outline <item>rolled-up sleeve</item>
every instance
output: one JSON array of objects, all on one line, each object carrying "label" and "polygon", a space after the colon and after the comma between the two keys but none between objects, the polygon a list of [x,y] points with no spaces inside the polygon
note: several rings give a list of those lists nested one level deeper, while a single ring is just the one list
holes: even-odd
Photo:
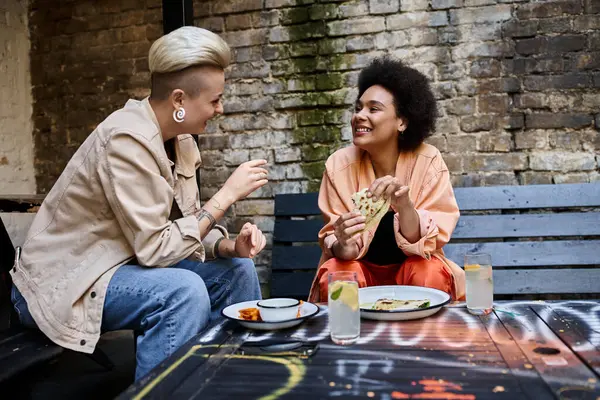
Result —
[{"label": "rolled-up sleeve", "polygon": [[417,255],[429,260],[432,252],[443,247],[450,239],[451,235],[457,224],[460,214],[451,184],[449,173],[441,157],[432,164],[430,177],[425,183],[418,194],[415,203],[415,207],[419,216],[421,237],[416,243],[410,243],[400,232],[398,213],[394,219],[396,241],[400,249],[407,255]]},{"label": "rolled-up sleeve", "polygon": [[133,249],[140,264],[147,266],[164,267],[171,265],[197,252],[204,258],[204,251],[198,221],[193,215],[170,221],[169,217],[173,200],[173,190],[161,172],[161,168],[168,168],[153,149],[146,138],[130,133],[123,132],[113,135],[106,143],[99,165],[99,177],[110,205],[126,238]]},{"label": "rolled-up sleeve", "polygon": [[[350,211],[342,199],[334,183],[327,172],[325,170],[321,184],[318,197],[318,204],[324,220],[324,225],[318,234],[319,238],[319,243],[325,260],[334,257],[332,248],[337,241],[334,231],[334,224],[340,216]],[[357,241],[359,253],[355,259],[361,258],[364,252],[364,236],[368,234],[366,230]]]},{"label": "rolled-up sleeve", "polygon": [[341,199],[333,183],[326,170],[323,175],[322,181],[318,195],[318,204],[324,220],[324,225],[318,234],[320,246],[325,257],[329,258],[333,257],[332,248],[333,245],[337,240],[334,234],[334,229],[333,225],[340,215],[344,213],[346,208]]},{"label": "rolled-up sleeve", "polygon": [[[216,225],[206,236],[202,241],[203,247],[206,253],[205,258],[207,260],[211,260],[216,258],[217,250],[215,246],[218,239],[223,237],[225,238],[229,238],[229,234],[225,227],[220,225]],[[198,254],[194,254],[196,260],[200,260]]]}]

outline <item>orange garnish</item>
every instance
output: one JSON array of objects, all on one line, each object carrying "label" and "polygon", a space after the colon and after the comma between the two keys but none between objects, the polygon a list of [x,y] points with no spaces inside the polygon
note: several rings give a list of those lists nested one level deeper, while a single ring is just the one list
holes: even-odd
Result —
[{"label": "orange garnish", "polygon": [[301,310],[302,304],[305,302],[303,301],[301,299],[299,304],[297,313],[296,318],[299,318],[301,315]]},{"label": "orange garnish", "polygon": [[468,264],[464,266],[464,270],[467,271],[475,271],[481,269],[481,266],[478,264]]}]

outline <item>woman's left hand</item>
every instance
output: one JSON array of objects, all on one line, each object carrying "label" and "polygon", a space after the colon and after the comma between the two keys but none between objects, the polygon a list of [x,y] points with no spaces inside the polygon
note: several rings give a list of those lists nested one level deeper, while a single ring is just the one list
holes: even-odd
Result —
[{"label": "woman's left hand", "polygon": [[257,226],[248,222],[242,228],[235,241],[235,252],[237,257],[246,258],[254,258],[259,252],[263,250],[266,244],[266,238],[263,233],[259,230]]},{"label": "woman's left hand", "polygon": [[409,186],[403,186],[397,178],[388,175],[377,179],[370,186],[369,191],[374,198],[375,201],[381,198],[389,199],[392,209],[396,212],[400,212],[400,210],[411,209],[415,209],[409,195]]}]

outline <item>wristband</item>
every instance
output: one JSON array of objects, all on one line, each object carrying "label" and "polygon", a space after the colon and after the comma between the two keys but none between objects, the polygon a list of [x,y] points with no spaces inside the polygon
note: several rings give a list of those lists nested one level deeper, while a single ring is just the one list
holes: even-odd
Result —
[{"label": "wristband", "polygon": [[225,237],[223,236],[216,240],[216,241],[214,245],[214,254],[215,258],[222,258],[219,252],[219,247],[220,243]]},{"label": "wristband", "polygon": [[210,223],[208,228],[208,232],[209,232],[213,229],[216,224],[216,220],[212,214],[204,209],[201,209],[199,214],[197,218],[198,222],[199,222],[205,217],[209,219]]}]

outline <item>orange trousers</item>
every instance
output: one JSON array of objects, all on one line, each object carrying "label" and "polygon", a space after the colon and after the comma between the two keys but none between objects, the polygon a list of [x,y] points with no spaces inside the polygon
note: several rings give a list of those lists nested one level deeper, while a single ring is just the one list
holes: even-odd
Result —
[{"label": "orange trousers", "polygon": [[434,257],[428,260],[418,256],[409,256],[404,263],[384,266],[379,266],[362,260],[349,261],[332,258],[322,264],[317,273],[321,301],[328,299],[328,272],[348,271],[356,272],[360,287],[388,285],[407,285],[427,287],[438,289],[447,293],[455,300],[454,278],[441,261]]}]

